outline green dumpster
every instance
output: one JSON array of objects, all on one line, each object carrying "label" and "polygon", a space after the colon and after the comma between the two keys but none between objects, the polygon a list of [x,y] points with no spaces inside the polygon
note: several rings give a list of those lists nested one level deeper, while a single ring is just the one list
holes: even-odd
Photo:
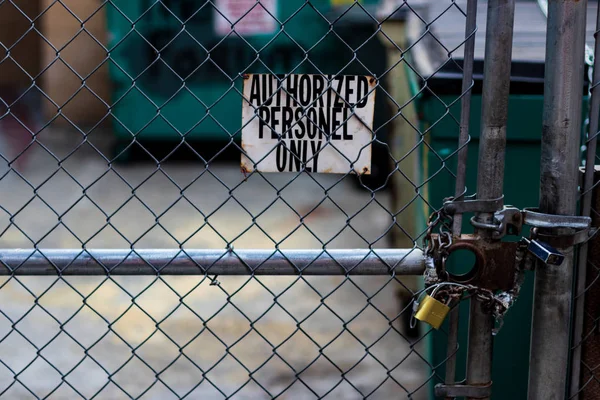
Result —
[{"label": "green dumpster", "polygon": [[[544,67],[542,63],[514,62],[512,66],[508,117],[506,161],[504,185],[505,203],[519,208],[537,206],[539,193],[539,176],[540,144],[542,125]],[[428,130],[427,139],[433,149],[424,155],[430,176],[439,171],[428,186],[428,199],[435,208],[440,207],[443,198],[454,194],[454,179],[448,171],[456,171],[456,156],[445,159],[457,150],[458,124],[460,114],[461,72],[455,64],[450,63],[426,82],[431,91],[425,91],[417,106],[421,121],[422,132]],[[502,328],[494,340],[493,379],[493,397],[497,399],[510,399],[525,398],[527,391],[530,332],[534,278],[528,272],[517,303],[508,311]],[[476,61],[474,66],[475,84],[472,94],[471,111],[469,126],[472,139],[468,146],[467,185],[469,195],[476,192],[477,163],[481,112],[481,90],[483,63]],[[441,383],[445,375],[444,362],[447,356],[446,322],[439,332],[431,331],[431,364],[437,366],[432,384]],[[460,306],[459,347],[457,358],[457,381],[465,379],[469,303],[464,300]],[[455,273],[466,273],[473,261],[464,254],[449,258],[448,269]],[[463,232],[472,232],[468,219],[464,218]],[[455,102],[450,108],[446,106]]]},{"label": "green dumpster", "polygon": [[[134,135],[139,140],[181,140],[181,134],[191,140],[229,140],[237,135],[241,127],[241,90],[243,73],[314,73],[335,74],[348,64],[343,74],[366,73],[365,68],[355,61],[352,49],[368,41],[376,28],[371,18],[357,5],[348,13],[349,2],[337,0],[316,0],[308,4],[303,0],[265,0],[259,5],[254,1],[215,0],[211,2],[192,0],[116,0],[107,5],[110,58],[110,73],[113,84],[113,100],[114,130],[118,140],[128,144]],[[375,71],[382,71],[385,66],[385,55],[381,45],[373,40],[359,51],[358,58]],[[373,8],[378,0],[362,0],[361,6]],[[254,7],[246,17],[243,13],[249,5]],[[334,21],[335,34],[330,32],[330,21]],[[228,21],[237,21],[233,32]],[[284,22],[283,30],[278,21]]]}]

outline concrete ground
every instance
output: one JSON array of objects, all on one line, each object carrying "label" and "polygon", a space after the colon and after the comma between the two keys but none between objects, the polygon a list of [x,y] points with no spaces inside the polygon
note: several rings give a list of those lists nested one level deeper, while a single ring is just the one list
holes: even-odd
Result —
[{"label": "concrete ground", "polygon": [[[217,286],[204,277],[34,277],[2,278],[0,297],[0,390],[9,399],[49,398],[56,399],[86,398],[107,399],[133,398],[156,399],[185,398],[220,399],[233,395],[240,400],[278,397],[284,399],[310,399],[325,396],[334,399],[381,399],[404,398],[425,383],[431,373],[426,360],[425,339],[411,345],[399,332],[397,291],[401,282],[385,277],[262,277],[256,278],[219,276]],[[229,245],[240,248],[295,248],[342,248],[389,247],[386,232],[392,222],[389,193],[372,194],[357,187],[349,177],[336,184],[340,175],[298,176],[290,173],[243,177],[236,159],[210,165],[207,171],[200,162],[165,162],[159,170],[153,162],[135,162],[110,166],[88,143],[78,148],[82,135],[57,131],[42,131],[36,144],[9,171],[5,161],[0,181],[0,247],[5,248],[129,248],[224,248]],[[0,136],[0,153],[14,156],[19,148]],[[109,154],[108,142],[98,134],[89,140],[103,152]],[[412,398],[427,398],[426,386]],[[76,148],[73,154],[59,163],[48,151],[62,160]],[[305,217],[302,225],[296,212]]]}]

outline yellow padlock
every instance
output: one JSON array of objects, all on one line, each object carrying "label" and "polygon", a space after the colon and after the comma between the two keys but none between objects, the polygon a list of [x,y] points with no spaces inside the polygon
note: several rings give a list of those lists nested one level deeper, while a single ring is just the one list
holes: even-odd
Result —
[{"label": "yellow padlock", "polygon": [[415,318],[430,325],[437,330],[441,325],[445,319],[450,310],[449,306],[443,303],[428,295],[426,295],[421,302],[415,314]]}]

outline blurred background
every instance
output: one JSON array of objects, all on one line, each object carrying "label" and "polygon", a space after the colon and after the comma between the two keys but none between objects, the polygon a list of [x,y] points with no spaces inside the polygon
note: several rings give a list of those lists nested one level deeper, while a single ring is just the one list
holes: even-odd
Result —
[{"label": "blurred background", "polygon": [[[177,248],[186,249],[419,248],[428,213],[454,192],[454,168],[459,124],[466,0],[285,0],[215,0],[0,0],[0,248]],[[411,295],[422,287],[421,277],[216,277],[156,277],[7,277],[0,279],[0,395],[9,399],[134,398],[291,398],[430,398],[432,385],[444,379],[445,328],[435,334],[426,328],[409,328]],[[243,73],[307,73],[377,76],[372,176],[240,173],[241,83]],[[507,198],[518,199],[520,208],[537,204],[546,19],[538,1],[517,1],[507,156],[507,178],[519,176],[520,185],[507,185]],[[531,287],[526,285],[495,346],[513,350],[495,352],[494,379],[500,398],[513,398],[525,392],[529,334],[520,322],[530,319]],[[480,0],[478,10],[469,165],[476,166],[487,2]],[[474,193],[475,168],[468,168],[469,193]],[[590,41],[595,11],[589,11]],[[461,337],[466,337],[465,317],[461,324]],[[227,20],[239,20],[233,31]],[[448,264],[463,267],[463,259]]]},{"label": "blurred background", "polygon": [[[241,73],[335,73],[380,75],[389,67],[384,43],[377,37],[376,2],[365,1],[353,8],[351,2],[320,0],[307,7],[303,1],[263,1],[264,9],[249,12],[233,31],[223,18],[240,19],[256,2],[225,0],[209,2],[196,0],[132,1],[68,0],[0,1],[0,41],[4,55],[0,64],[0,193],[0,246],[4,248],[348,248],[390,248],[395,220],[387,175],[393,170],[386,139],[392,114],[384,92],[379,93],[373,176],[362,181],[353,175],[265,174],[243,175],[240,170]],[[419,280],[388,277],[218,277],[218,285],[211,285],[211,277],[150,277],[3,277],[0,287],[0,393],[7,398],[157,398],[245,398],[313,398],[328,393],[331,398],[392,398],[398,391],[426,397],[429,366],[415,332],[408,332],[402,311]],[[399,232],[410,249],[417,237],[416,218]],[[410,202],[419,199],[411,182],[412,195],[403,200],[408,221],[413,219]],[[270,14],[285,22],[284,32]]]}]

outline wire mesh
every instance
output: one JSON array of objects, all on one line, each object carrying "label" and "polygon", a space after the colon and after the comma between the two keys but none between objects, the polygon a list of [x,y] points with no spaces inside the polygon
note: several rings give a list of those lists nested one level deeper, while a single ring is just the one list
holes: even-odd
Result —
[{"label": "wire mesh", "polygon": [[[402,249],[407,255],[420,253],[427,214],[441,206],[442,198],[453,194],[458,146],[435,146],[430,138],[436,130],[459,135],[461,91],[439,94],[431,80],[447,72],[461,76],[466,1],[327,1],[45,0],[40,2],[0,0],[0,19],[12,22],[3,34],[0,64],[1,248],[23,249],[21,258],[1,258],[4,276],[0,285],[0,395],[10,398],[428,398],[433,384],[443,380],[443,364],[430,358],[431,329],[407,327],[420,279],[397,275],[395,268],[404,260],[388,263],[381,249]],[[313,174],[305,168],[287,173],[240,172],[241,132],[242,79],[246,73],[344,75],[369,75],[377,78],[375,119],[372,131],[372,175],[356,176],[349,159],[346,174]],[[363,260],[349,266],[336,258],[335,249],[364,249],[365,258],[379,259],[387,268],[385,276],[352,276]],[[164,249],[197,268],[193,274],[173,277],[165,273],[173,261],[154,262],[146,249]],[[302,270],[325,257],[340,268],[338,276],[310,276]],[[233,257],[245,270],[232,277],[221,268],[219,277],[210,270],[222,257]],[[296,276],[266,276],[262,271],[273,259]],[[68,271],[83,256],[98,276],[87,276],[85,265],[74,277]],[[309,259],[300,267],[285,251],[304,248]],[[265,249],[263,260],[249,266],[247,249]],[[135,276],[120,276],[111,270],[124,265],[139,266]],[[209,249],[217,256],[205,264],[192,255],[199,249]],[[33,276],[32,264],[41,262],[54,277]],[[119,249],[120,259],[102,256],[101,249]],[[426,118],[419,116],[425,103],[430,111]]]},{"label": "wire mesh", "polygon": [[[598,300],[599,288],[597,283],[599,255],[598,234],[594,233],[581,249],[580,254],[577,291],[575,293],[575,302],[574,337],[572,347],[573,368],[570,391],[570,398],[593,399],[598,397],[598,381],[596,369],[599,364],[600,343],[598,339]],[[600,209],[598,191],[598,175],[596,165],[598,157],[597,152],[598,120],[599,97],[598,92],[599,50],[600,14],[596,14],[591,17],[597,17],[593,37],[594,51],[590,45],[586,46],[586,63],[589,67],[588,74],[588,95],[586,104],[589,112],[588,117],[584,123],[584,133],[585,137],[583,149],[585,156],[584,166],[582,170],[585,174],[581,192],[582,215],[589,215],[592,219],[592,226],[597,227],[599,223]]]}]

